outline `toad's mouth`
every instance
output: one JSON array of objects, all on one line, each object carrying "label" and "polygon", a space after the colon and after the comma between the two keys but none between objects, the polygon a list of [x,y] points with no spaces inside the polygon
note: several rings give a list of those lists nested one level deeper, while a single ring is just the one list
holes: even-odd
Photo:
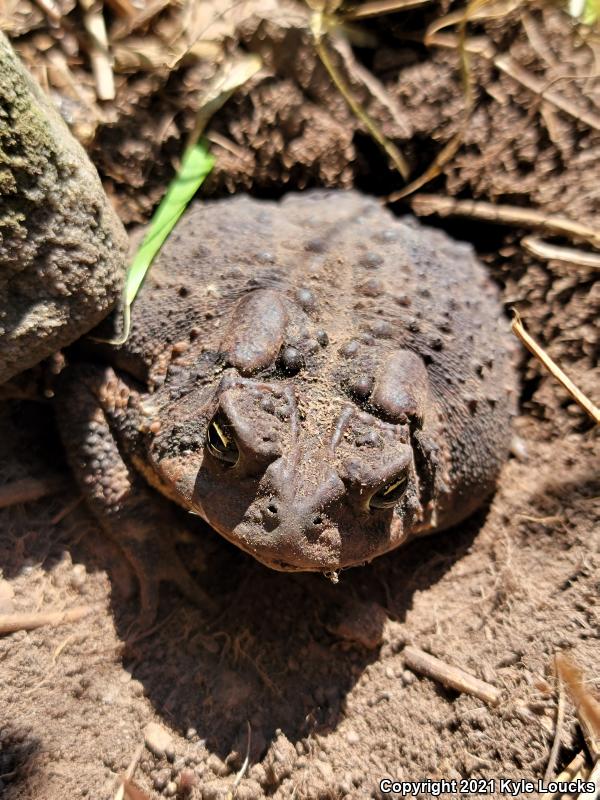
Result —
[{"label": "toad's mouth", "polygon": [[[352,564],[340,564],[340,556],[338,548],[332,549],[320,544],[309,542],[299,533],[284,540],[273,535],[274,531],[268,534],[263,529],[259,530],[254,526],[241,524],[233,531],[209,521],[212,527],[229,542],[269,568],[284,572],[330,572]],[[336,538],[337,529],[331,529],[329,538]],[[365,559],[360,559],[355,563],[363,563]],[[270,541],[267,537],[272,537]]]},{"label": "toad's mouth", "polygon": [[210,526],[230,543],[243,551],[265,566],[280,572],[318,572],[332,575],[342,569],[363,565],[394,547],[405,539],[405,534],[393,524],[367,530],[360,527],[345,531],[334,524],[323,526],[315,538],[300,529],[282,525],[270,530],[247,517],[232,528],[220,520],[203,515]]}]

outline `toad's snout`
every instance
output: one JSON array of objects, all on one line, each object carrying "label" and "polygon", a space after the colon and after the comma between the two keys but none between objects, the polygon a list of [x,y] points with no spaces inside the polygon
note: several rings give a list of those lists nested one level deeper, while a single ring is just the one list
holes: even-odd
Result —
[{"label": "toad's snout", "polygon": [[257,501],[262,514],[265,526],[273,530],[280,527],[282,536],[285,532],[300,534],[316,534],[326,527],[328,512],[345,494],[345,485],[335,470],[330,467],[316,475],[308,475],[305,480],[294,485],[289,469],[282,460],[272,467],[266,481],[267,495]]},{"label": "toad's snout", "polygon": [[344,483],[334,468],[327,466],[316,472],[310,461],[303,464],[302,469],[281,459],[269,467],[263,483],[263,492],[255,500],[249,512],[248,524],[237,529],[236,534],[242,533],[245,549],[249,549],[259,560],[281,569],[326,569],[329,562],[332,569],[338,566],[340,551],[338,516],[346,490]]}]

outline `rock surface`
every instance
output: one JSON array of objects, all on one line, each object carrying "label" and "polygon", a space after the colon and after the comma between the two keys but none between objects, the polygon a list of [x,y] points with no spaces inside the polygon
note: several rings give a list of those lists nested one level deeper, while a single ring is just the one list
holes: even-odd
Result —
[{"label": "rock surface", "polygon": [[124,274],[128,243],[125,231],[107,199],[95,169],[82,148],[71,135],[59,115],[20,62],[4,36],[0,34],[0,383],[31,366],[92,328],[110,311],[118,297]]}]

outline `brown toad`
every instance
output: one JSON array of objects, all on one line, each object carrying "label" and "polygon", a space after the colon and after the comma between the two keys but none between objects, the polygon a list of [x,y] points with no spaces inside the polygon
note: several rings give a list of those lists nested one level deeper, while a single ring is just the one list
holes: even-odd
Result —
[{"label": "brown toad", "polygon": [[133,306],[131,336],[122,347],[96,346],[87,363],[73,363],[65,375],[58,415],[70,460],[89,503],[103,525],[118,539],[141,579],[143,612],[150,617],[155,612],[155,585],[162,579],[174,579],[190,597],[200,598],[201,591],[169,548],[172,508],[158,493],[204,518],[219,533],[268,566],[278,569],[331,572],[366,562],[417,535],[452,526],[474,511],[491,493],[508,450],[516,381],[508,353],[510,344],[496,289],[467,245],[451,241],[442,233],[395,217],[375,200],[354,192],[316,191],[286,196],[281,202],[263,202],[245,196],[193,206],[165,245]]}]

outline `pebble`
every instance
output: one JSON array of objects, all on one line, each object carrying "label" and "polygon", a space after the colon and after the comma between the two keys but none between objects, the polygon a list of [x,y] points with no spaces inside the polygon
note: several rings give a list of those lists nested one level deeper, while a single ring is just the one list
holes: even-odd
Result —
[{"label": "pebble", "polygon": [[72,570],[71,579],[71,584],[73,588],[80,591],[84,587],[87,577],[86,567],[82,564],[75,564]]},{"label": "pebble", "polygon": [[229,774],[230,770],[227,764],[222,761],[217,755],[213,753],[208,758],[206,762],[207,768],[211,770],[214,774],[220,777],[223,777]]},{"label": "pebble", "polygon": [[408,670],[404,670],[402,673],[402,680],[405,685],[410,685],[416,681],[416,677],[413,673]]},{"label": "pebble", "polygon": [[183,769],[180,773],[177,781],[179,794],[188,797],[192,792],[194,787],[198,785],[198,777],[193,770],[187,769]]},{"label": "pebble", "polygon": [[522,438],[515,434],[512,438],[510,448],[511,453],[518,461],[523,462],[527,462],[529,454],[527,446],[525,442]]},{"label": "pebble", "polygon": [[153,781],[154,788],[158,791],[162,791],[167,785],[169,781],[170,774],[168,770],[162,770],[155,774]]},{"label": "pebble", "polygon": [[166,754],[167,750],[174,752],[172,738],[169,732],[161,725],[155,722],[150,722],[144,730],[144,739],[146,747],[157,757],[162,757]]},{"label": "pebble", "polygon": [[356,731],[350,728],[346,735],[346,739],[349,744],[354,745],[358,744],[360,741],[360,737]]},{"label": "pebble", "polygon": [[236,800],[260,800],[264,795],[259,784],[255,781],[250,779],[245,779],[238,787],[236,795]]},{"label": "pebble", "polygon": [[164,791],[164,794],[168,797],[172,797],[173,795],[174,797],[177,792],[177,785],[174,781],[170,781],[167,785]]}]

